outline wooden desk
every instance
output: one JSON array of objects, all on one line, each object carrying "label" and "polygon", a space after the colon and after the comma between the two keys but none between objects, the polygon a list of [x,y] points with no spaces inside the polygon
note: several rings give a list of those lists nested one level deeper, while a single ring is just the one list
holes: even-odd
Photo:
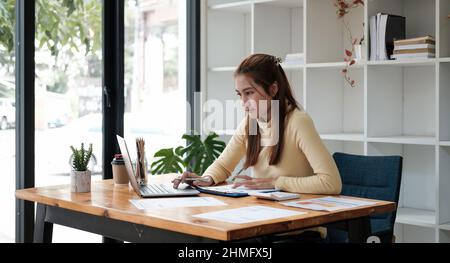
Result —
[{"label": "wooden desk", "polygon": [[[16,190],[16,198],[37,203],[34,242],[51,242],[53,224],[58,224],[102,235],[113,239],[134,242],[202,242],[235,241],[269,234],[278,233],[324,225],[332,223],[339,223],[349,231],[349,237],[351,242],[366,242],[370,232],[369,216],[373,214],[390,212],[396,208],[396,203],[381,201],[375,205],[337,212],[319,212],[284,206],[272,201],[261,200],[254,197],[233,198],[217,196],[213,196],[228,204],[228,206],[155,209],[151,211],[138,210],[128,200],[139,198],[129,186],[114,186],[112,179],[98,182],[92,182],[91,193],[76,194],[70,193],[70,185],[53,186],[20,190]],[[267,221],[245,224],[234,224],[216,221],[212,221],[191,217],[197,214],[226,209],[236,208],[254,205],[263,205],[278,208],[307,212],[307,214]],[[170,181],[173,175],[151,177],[151,181]],[[302,199],[319,197],[314,195],[302,195]],[[212,196],[204,193],[200,196]]]}]

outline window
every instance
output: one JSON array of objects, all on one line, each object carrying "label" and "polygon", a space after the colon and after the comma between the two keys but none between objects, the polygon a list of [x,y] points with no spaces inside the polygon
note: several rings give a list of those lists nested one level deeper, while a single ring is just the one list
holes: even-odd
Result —
[{"label": "window", "polygon": [[[49,0],[36,0],[36,9],[35,70],[36,74],[35,85],[35,168],[36,187],[70,183],[70,164],[71,154],[70,145],[79,148],[83,142],[88,148],[89,143],[93,144],[95,158],[91,159],[90,166],[93,176],[92,180],[102,180],[102,47],[101,43],[102,35],[102,0],[69,1]],[[54,242],[101,241],[101,237],[95,236],[56,225],[53,238]]]},{"label": "window", "polygon": [[[103,174],[106,178],[110,177],[108,156],[104,161],[102,154],[108,155],[114,147],[112,143],[102,146],[103,139],[110,140],[115,133],[121,133],[123,107],[121,65],[122,57],[113,52],[123,47],[115,41],[101,42],[103,33],[106,39],[119,39],[123,32],[120,23],[107,23],[122,17],[119,11],[126,11],[125,71],[125,101],[125,134],[144,137],[151,146],[148,156],[161,147],[177,145],[186,126],[186,50],[186,1],[122,1],[85,0],[77,1],[43,0],[6,0],[0,2],[0,59],[0,97],[15,96],[14,70],[21,76],[18,80],[20,97],[24,104],[18,104],[25,111],[20,120],[19,145],[22,154],[17,160],[19,167],[17,186],[23,187],[65,184],[70,183],[70,145],[78,146],[82,143],[93,143],[96,159],[90,163],[94,176],[93,180],[100,180]],[[16,236],[19,241],[32,239],[32,227],[33,207],[28,203],[18,200],[17,229]],[[4,6],[18,2],[18,25],[20,40],[24,43],[17,51],[19,69],[14,69],[15,56],[6,56],[4,51],[10,46],[14,47],[14,24],[10,16],[5,16]],[[100,241],[95,235],[88,239],[81,231],[65,230],[61,232],[60,226],[54,226],[54,241],[78,241]],[[0,194],[10,197],[11,213],[14,213],[14,144],[11,145],[11,154],[4,162],[0,153],[0,162],[10,164],[11,192],[7,193],[2,187]],[[113,91],[111,107],[103,107],[109,94],[103,94],[102,77],[107,91]],[[10,231],[10,241],[14,241],[14,227],[1,222],[1,228]],[[14,130],[7,138],[1,129],[0,141],[14,142]],[[34,97],[27,96],[34,83]],[[35,34],[29,19],[35,19]],[[34,48],[35,58],[26,56]],[[160,115],[162,109],[166,111],[164,120]],[[1,27],[10,22],[10,30]],[[34,108],[27,107],[28,102],[35,103]],[[102,135],[103,122],[107,131]],[[10,72],[10,80],[4,72]],[[10,103],[15,109],[15,101]],[[0,239],[5,236],[0,231]],[[125,2],[125,10],[121,6]],[[11,66],[7,67],[7,59]],[[12,36],[7,38],[9,31]],[[11,42],[3,41],[10,38]],[[14,125],[8,125],[9,130]]]},{"label": "window", "polygon": [[182,144],[181,136],[186,130],[186,104],[185,57],[186,39],[185,35],[186,21],[186,1],[170,0],[149,0],[137,1],[129,0],[125,8],[125,135],[130,141],[142,136],[146,141],[147,161],[150,166],[154,153],[160,149],[175,147]]},{"label": "window", "polygon": [[14,242],[15,216],[15,199],[14,197],[15,185],[15,106],[14,102],[15,96],[15,78],[14,67],[15,61],[14,44],[14,26],[15,0],[7,0],[5,1],[0,1],[0,36],[0,143],[2,150],[0,154],[0,167],[2,167],[2,175],[3,181],[0,185],[0,211],[2,211],[2,217],[0,221],[0,243],[7,242]]}]

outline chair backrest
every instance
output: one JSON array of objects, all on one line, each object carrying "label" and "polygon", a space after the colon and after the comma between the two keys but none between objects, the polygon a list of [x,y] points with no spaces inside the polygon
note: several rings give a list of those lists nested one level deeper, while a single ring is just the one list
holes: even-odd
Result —
[{"label": "chair backrest", "polygon": [[[369,156],[355,155],[337,152],[332,155],[336,163],[342,179],[343,186],[341,194],[343,195],[390,201],[398,203],[400,190],[402,167],[402,162],[403,158],[400,156]],[[393,229],[396,215],[396,211],[371,217],[372,233],[389,230]]]}]

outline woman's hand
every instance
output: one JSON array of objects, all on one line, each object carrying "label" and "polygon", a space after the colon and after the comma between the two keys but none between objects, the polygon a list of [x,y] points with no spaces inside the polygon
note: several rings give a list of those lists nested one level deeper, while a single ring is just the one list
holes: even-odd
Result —
[{"label": "woman's hand", "polygon": [[[173,188],[177,189],[180,183],[186,183],[192,186],[210,186],[214,184],[214,183],[213,179],[209,176],[203,176],[203,177],[191,172],[184,172],[181,177],[177,178],[172,181],[173,185]],[[187,178],[191,178],[193,179],[198,178],[203,180],[199,181],[201,180],[190,180]]]},{"label": "woman's hand", "polygon": [[253,178],[249,176],[245,175],[237,175],[235,178],[244,180],[239,182],[234,183],[233,188],[236,188],[240,186],[244,186],[248,188],[249,189],[268,189],[273,188],[275,187],[275,183],[278,178],[278,176],[274,176],[269,178]]}]

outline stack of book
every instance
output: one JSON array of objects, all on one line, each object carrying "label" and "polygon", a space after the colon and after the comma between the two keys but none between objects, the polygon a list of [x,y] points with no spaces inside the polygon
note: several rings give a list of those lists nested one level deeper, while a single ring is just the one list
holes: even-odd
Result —
[{"label": "stack of book", "polygon": [[370,16],[370,60],[385,60],[392,59],[392,56],[394,48],[394,41],[398,39],[405,39],[406,17],[396,15],[379,13],[374,16]]},{"label": "stack of book", "polygon": [[292,54],[287,54],[285,59],[282,64],[282,66],[290,67],[295,66],[299,66],[304,64],[304,60],[303,55],[302,53],[296,53]]},{"label": "stack of book", "polygon": [[394,53],[392,57],[397,60],[407,59],[428,58],[435,58],[435,39],[430,36],[421,37],[408,39],[394,41]]}]

